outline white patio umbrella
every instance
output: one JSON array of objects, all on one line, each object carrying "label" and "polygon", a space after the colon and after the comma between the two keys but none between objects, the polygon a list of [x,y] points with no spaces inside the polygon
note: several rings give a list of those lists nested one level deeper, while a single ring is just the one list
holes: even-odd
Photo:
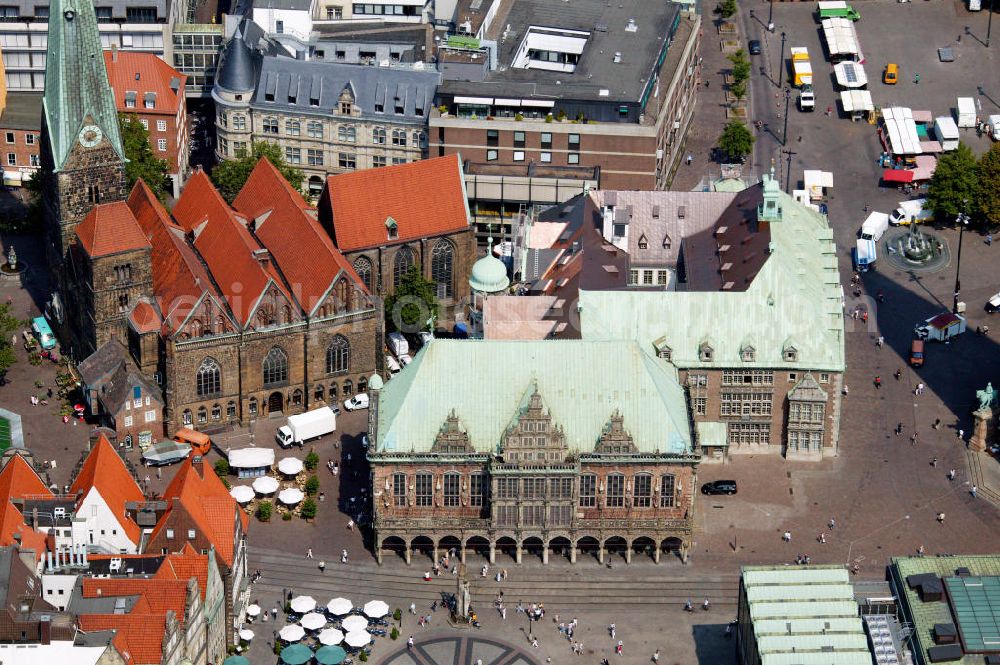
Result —
[{"label": "white patio umbrella", "polygon": [[302,617],[299,622],[302,627],[308,630],[317,630],[326,625],[327,621],[321,614],[314,612],[309,612]]},{"label": "white patio umbrella", "polygon": [[248,606],[246,612],[248,616],[253,617],[260,615],[261,611],[261,607],[256,604],[252,604]]},{"label": "white patio umbrella", "polygon": [[318,635],[318,639],[321,644],[327,646],[339,645],[344,639],[344,635],[341,631],[334,628],[324,628]]},{"label": "white patio umbrella", "polygon": [[379,618],[389,614],[389,607],[384,601],[374,600],[365,604],[363,610],[365,615],[372,618]]},{"label": "white patio umbrella", "polygon": [[331,600],[327,605],[327,611],[334,615],[339,616],[348,614],[353,607],[352,602],[348,599],[342,597],[338,597]]},{"label": "white patio umbrella", "polygon": [[290,488],[283,490],[279,493],[277,498],[280,503],[287,505],[295,505],[302,501],[304,497],[304,493],[300,490],[296,488]]},{"label": "white patio umbrella", "polygon": [[370,642],[371,638],[370,634],[363,630],[350,632],[345,636],[345,641],[349,646],[357,648],[365,646]]},{"label": "white patio umbrella", "polygon": [[255,635],[253,631],[249,629],[244,628],[239,631],[239,635],[240,639],[248,642],[252,640]]},{"label": "white patio umbrella", "polygon": [[279,631],[279,636],[283,641],[290,642],[296,642],[302,639],[305,634],[304,628],[296,624],[288,624]]},{"label": "white patio umbrella", "polygon": [[246,503],[254,498],[254,490],[249,486],[242,485],[233,487],[230,491],[230,495],[239,503]]},{"label": "white patio umbrella", "polygon": [[252,486],[255,491],[260,494],[271,494],[278,490],[279,484],[278,480],[269,476],[263,476],[254,480]]},{"label": "white patio umbrella", "polygon": [[293,611],[300,614],[304,614],[308,612],[312,612],[316,606],[315,600],[311,596],[302,595],[294,597],[290,604]]},{"label": "white patio umbrella", "polygon": [[352,615],[345,618],[342,623],[342,629],[347,632],[364,631],[368,624],[367,618],[357,615]]},{"label": "white patio umbrella", "polygon": [[302,471],[304,467],[303,461],[293,457],[281,459],[278,465],[278,469],[282,474],[289,475],[296,475]]}]

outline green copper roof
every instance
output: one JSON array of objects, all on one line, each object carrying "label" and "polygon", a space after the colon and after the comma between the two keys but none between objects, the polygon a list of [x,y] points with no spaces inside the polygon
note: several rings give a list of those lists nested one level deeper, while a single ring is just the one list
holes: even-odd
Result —
[{"label": "green copper roof", "polygon": [[616,408],[622,413],[624,426],[640,453],[687,453],[692,449],[684,394],[671,367],[641,352],[637,344],[628,342],[542,341],[500,341],[439,339],[421,349],[412,362],[387,383],[379,393],[377,451],[381,453],[428,452],[442,426],[453,409],[476,452],[497,453],[504,432],[516,417],[526,395],[536,388],[555,425],[562,426],[570,452],[591,452]]},{"label": "green copper roof", "polygon": [[[780,368],[843,371],[845,363],[842,293],[832,232],[826,217],[797,203],[789,195],[778,192],[782,219],[770,222],[772,252],[746,291],[580,291],[582,337],[586,340],[636,339],[645,353],[655,353],[654,345],[670,348],[671,361],[681,368],[714,367]],[[699,350],[704,343],[712,349],[711,361],[702,361]],[[754,361],[743,361],[741,352],[746,347],[754,348]],[[794,349],[793,357],[784,352]]]},{"label": "green copper roof", "polygon": [[863,629],[848,572],[844,566],[762,566],[743,568],[743,588],[762,665],[870,665],[872,661],[867,639]]},{"label": "green copper roof", "polygon": [[48,44],[46,66],[46,81],[43,104],[46,124],[56,171],[62,170],[73,143],[89,118],[98,125],[119,155],[124,158],[114,98],[108,81],[93,3],[86,0],[53,0],[49,3]]}]

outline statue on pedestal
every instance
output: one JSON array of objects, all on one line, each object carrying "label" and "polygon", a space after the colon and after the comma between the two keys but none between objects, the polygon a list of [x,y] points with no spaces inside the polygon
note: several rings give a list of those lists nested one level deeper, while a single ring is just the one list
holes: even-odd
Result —
[{"label": "statue on pedestal", "polygon": [[471,596],[470,585],[466,573],[466,567],[464,562],[458,563],[459,571],[456,580],[456,596],[455,619],[466,620],[468,616],[471,603]]},{"label": "statue on pedestal", "polygon": [[974,451],[985,451],[992,441],[996,440],[996,409],[998,398],[998,391],[993,388],[991,383],[987,383],[986,389],[977,391],[976,395],[979,402],[978,409],[973,412],[974,420],[973,432],[969,442],[969,448]]}]

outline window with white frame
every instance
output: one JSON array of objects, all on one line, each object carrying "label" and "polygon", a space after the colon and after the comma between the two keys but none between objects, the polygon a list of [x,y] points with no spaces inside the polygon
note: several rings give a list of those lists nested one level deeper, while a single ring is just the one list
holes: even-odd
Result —
[{"label": "window with white frame", "polygon": [[164,152],[167,150],[167,140],[165,139],[158,139],[157,142],[157,147],[159,151]]},{"label": "window with white frame", "polygon": [[157,131],[162,132],[168,131],[167,130],[167,122],[164,120],[157,120]]},{"label": "window with white frame", "polygon": [[149,410],[145,412],[145,422],[149,423],[150,422],[154,422],[156,419],[156,410]]}]

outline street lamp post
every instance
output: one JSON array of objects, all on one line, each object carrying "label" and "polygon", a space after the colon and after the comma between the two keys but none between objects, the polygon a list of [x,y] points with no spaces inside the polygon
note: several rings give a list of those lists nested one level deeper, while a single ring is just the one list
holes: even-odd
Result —
[{"label": "street lamp post", "polygon": [[784,92],[785,92],[784,126],[783,131],[782,142],[782,146],[786,146],[787,142],[788,115],[791,92],[790,88],[786,88]]},{"label": "street lamp post", "polygon": [[990,45],[990,35],[991,31],[992,17],[994,9],[994,0],[990,0],[988,21],[988,25],[985,45],[988,49]]},{"label": "street lamp post", "polygon": [[786,173],[786,193],[791,194],[790,182],[791,174],[791,165],[792,157],[798,153],[788,150],[784,150],[782,154],[785,154],[787,158]]},{"label": "street lamp post", "polygon": [[959,214],[956,220],[959,226],[960,233],[956,265],[956,271],[954,291],[953,312],[957,314],[959,309],[960,287],[961,289],[960,275],[962,248],[964,229],[969,224],[969,217],[965,212],[969,203],[965,200],[965,206],[962,213]]},{"label": "street lamp post", "polygon": [[779,77],[777,85],[779,89],[782,87],[783,78],[785,67],[784,55],[786,39],[786,33],[784,30],[781,34],[781,48],[779,62]]},{"label": "street lamp post", "polygon": [[767,30],[773,33],[774,29],[773,16],[773,12],[774,0],[770,0],[769,5],[768,23]]}]

